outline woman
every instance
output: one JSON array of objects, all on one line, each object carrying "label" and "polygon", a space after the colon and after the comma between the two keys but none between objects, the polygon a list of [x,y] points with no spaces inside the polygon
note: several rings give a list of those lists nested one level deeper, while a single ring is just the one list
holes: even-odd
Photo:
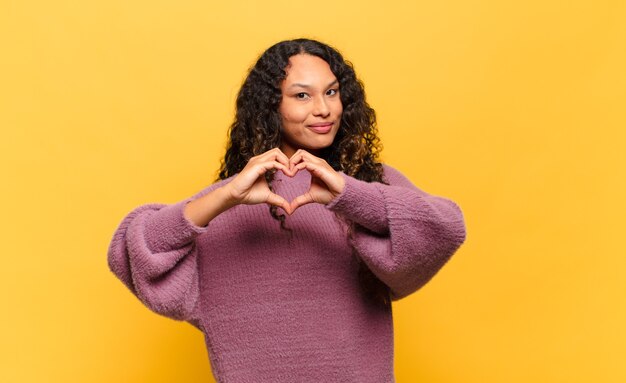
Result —
[{"label": "woman", "polygon": [[377,162],[378,145],[374,111],[366,104],[364,91],[353,70],[337,51],[317,41],[301,39],[280,42],[263,53],[248,75],[238,95],[236,116],[218,181],[194,196],[172,205],[152,204],[138,207],[122,221],[111,242],[108,259],[111,270],[153,311],[171,318],[188,321],[204,333],[215,378],[220,382],[393,382],[393,326],[390,300],[402,298],[419,289],[440,269],[466,238],[462,214],[455,202],[420,191],[395,169]]}]

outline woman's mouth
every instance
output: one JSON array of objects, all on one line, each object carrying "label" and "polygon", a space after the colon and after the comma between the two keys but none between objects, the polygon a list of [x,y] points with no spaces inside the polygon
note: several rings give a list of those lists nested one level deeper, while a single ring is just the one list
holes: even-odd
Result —
[{"label": "woman's mouth", "polygon": [[324,134],[330,132],[334,123],[332,122],[326,122],[322,123],[317,123],[309,125],[306,127],[313,131],[319,134]]}]

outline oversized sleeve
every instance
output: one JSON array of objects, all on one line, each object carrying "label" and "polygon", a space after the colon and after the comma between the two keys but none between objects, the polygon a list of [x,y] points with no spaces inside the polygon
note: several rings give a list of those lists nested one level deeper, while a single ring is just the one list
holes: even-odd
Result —
[{"label": "oversized sleeve", "polygon": [[352,243],[361,258],[375,275],[390,288],[392,299],[396,300],[415,292],[431,279],[456,251],[465,240],[466,232],[463,214],[457,204],[448,199],[426,193],[415,186],[399,172],[384,164],[384,176],[389,185],[376,182],[368,183],[341,173],[346,181],[344,191],[326,206],[356,225],[352,237]]},{"label": "oversized sleeve", "polygon": [[191,198],[172,205],[156,204],[148,204],[136,208],[125,217],[115,232],[108,250],[108,264],[111,271],[149,308],[156,313],[178,320],[186,320],[193,322],[195,310],[199,295],[198,254],[194,239],[207,230],[207,227],[198,227],[188,220],[183,213],[184,207]]}]

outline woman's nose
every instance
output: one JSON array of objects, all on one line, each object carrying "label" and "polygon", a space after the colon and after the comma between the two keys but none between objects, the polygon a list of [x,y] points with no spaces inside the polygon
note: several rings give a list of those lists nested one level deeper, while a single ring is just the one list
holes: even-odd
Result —
[{"label": "woman's nose", "polygon": [[315,99],[313,113],[315,116],[319,116],[326,117],[330,112],[327,102],[324,97],[316,97]]}]

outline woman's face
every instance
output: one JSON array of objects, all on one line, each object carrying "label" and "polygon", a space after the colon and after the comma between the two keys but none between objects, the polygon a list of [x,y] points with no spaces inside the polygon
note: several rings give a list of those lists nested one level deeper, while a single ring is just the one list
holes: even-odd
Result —
[{"label": "woman's face", "polygon": [[305,54],[299,54],[291,57],[286,72],[287,76],[281,84],[282,99],[279,107],[282,123],[281,149],[289,158],[300,148],[314,153],[332,144],[339,128],[343,109],[339,93],[339,84],[326,61],[316,56]]}]

